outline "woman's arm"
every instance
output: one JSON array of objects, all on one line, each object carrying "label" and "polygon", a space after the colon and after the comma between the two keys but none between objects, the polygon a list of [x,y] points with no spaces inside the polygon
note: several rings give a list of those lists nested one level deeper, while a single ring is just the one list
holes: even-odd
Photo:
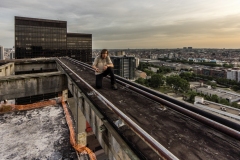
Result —
[{"label": "woman's arm", "polygon": [[100,70],[97,68],[97,64],[98,58],[96,57],[93,63],[92,68],[97,72]]}]

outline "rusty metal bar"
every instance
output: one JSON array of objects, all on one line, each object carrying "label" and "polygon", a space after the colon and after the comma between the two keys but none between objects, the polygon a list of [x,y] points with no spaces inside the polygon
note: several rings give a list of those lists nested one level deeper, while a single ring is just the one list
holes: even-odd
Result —
[{"label": "rusty metal bar", "polygon": [[[132,82],[130,82],[119,76],[116,77],[118,78],[116,81],[121,84],[128,87],[128,88],[133,90],[149,98],[167,106],[184,114],[203,123],[226,134],[238,140],[240,140],[240,132],[238,131],[239,127],[237,124],[229,122],[234,128],[234,129],[231,128],[227,126],[217,122],[198,114],[177,105],[161,98],[159,97],[158,93],[155,92],[157,91],[152,91],[151,89],[141,86],[137,84],[134,84],[134,86]],[[74,62],[79,63],[92,70],[93,70],[90,65],[80,62],[76,60],[68,58],[70,59],[68,60],[76,61]],[[213,115],[209,113],[210,116],[215,116]],[[138,85],[138,89],[137,87],[133,87]],[[181,104],[184,105],[188,105],[186,104]],[[143,91],[146,90],[148,91]],[[190,107],[192,106],[187,106]]]},{"label": "rusty metal bar", "polygon": [[99,96],[102,101],[115,113],[123,120],[124,120],[125,125],[126,124],[140,136],[152,149],[156,151],[161,158],[169,160],[177,160],[179,159],[175,156],[163,146],[150,135],[146,132],[139,126],[115,106],[103,96],[92,87],[73,71],[71,69],[58,59],[57,59],[60,63],[73,73],[77,77],[87,86],[98,96]]},{"label": "rusty metal bar", "polygon": [[167,106],[188,116],[201,122],[218,130],[231,136],[232,137],[236,138],[236,139],[240,140],[240,132],[237,131],[233,129],[223,125],[219,123],[205,117],[190,111],[184,108],[180,107],[177,105],[165,100],[160,98],[145,91],[139,89],[130,85],[119,80],[117,80],[118,82],[119,83],[123,85],[128,87],[128,88],[137,92],[151,99]]}]

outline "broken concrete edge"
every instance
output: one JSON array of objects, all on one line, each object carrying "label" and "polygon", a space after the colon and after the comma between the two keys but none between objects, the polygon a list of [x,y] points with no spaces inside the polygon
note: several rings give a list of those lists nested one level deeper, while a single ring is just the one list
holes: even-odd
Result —
[{"label": "broken concrete edge", "polygon": [[17,111],[21,111],[35,109],[44,107],[54,105],[61,102],[62,98],[60,97],[58,97],[58,98],[46,100],[47,101],[42,101],[30,104],[22,105],[6,104],[0,104],[0,114],[1,114]]},{"label": "broken concrete edge", "polygon": [[62,102],[62,106],[64,110],[65,118],[66,116],[66,121],[68,125],[70,133],[70,142],[75,150],[80,153],[87,153],[89,156],[91,160],[96,160],[96,156],[95,156],[94,152],[91,151],[88,147],[84,146],[81,145],[77,143],[75,137],[75,133],[72,120],[72,117],[71,117],[66,104],[63,100]]},{"label": "broken concrete edge", "polygon": [[96,160],[96,157],[94,153],[88,148],[84,146],[81,146],[76,143],[75,136],[71,136],[71,135],[75,134],[75,132],[72,123],[72,118],[69,113],[65,103],[62,98],[63,97],[58,97],[56,98],[44,101],[34,103],[30,104],[22,105],[4,104],[0,104],[0,114],[3,114],[13,112],[29,110],[36,109],[49,106],[53,106],[57,104],[61,104],[64,110],[65,118],[66,116],[66,121],[68,124],[69,130],[70,132],[70,142],[75,150],[76,150],[77,155],[88,154],[91,159],[92,160]]}]

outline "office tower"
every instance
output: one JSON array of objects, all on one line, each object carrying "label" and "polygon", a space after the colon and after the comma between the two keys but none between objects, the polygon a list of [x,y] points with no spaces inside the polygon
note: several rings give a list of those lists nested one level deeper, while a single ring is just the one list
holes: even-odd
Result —
[{"label": "office tower", "polygon": [[[90,59],[87,57],[91,57],[92,47],[92,34],[79,34],[67,33],[67,21],[52,20],[32,18],[22,17],[15,17],[15,59],[27,58],[48,57],[55,57],[68,56],[84,62],[90,62]],[[67,43],[67,39],[71,42]],[[70,51],[67,50],[69,46]]]},{"label": "office tower", "polygon": [[5,59],[4,54],[4,47],[2,46],[0,46],[0,60],[4,60]]},{"label": "office tower", "polygon": [[21,17],[15,17],[15,57],[16,59],[25,58],[48,57],[53,57],[66,56],[66,42],[67,22],[65,21],[61,21],[41,19]]},{"label": "office tower", "polygon": [[67,55],[72,58],[79,60],[80,60],[87,63],[92,64],[92,34],[88,34],[72,33],[67,33]]},{"label": "office tower", "polygon": [[112,56],[110,57],[114,65],[114,74],[116,74],[127,79],[134,79],[135,75],[135,71],[136,63],[135,57],[119,56]]}]

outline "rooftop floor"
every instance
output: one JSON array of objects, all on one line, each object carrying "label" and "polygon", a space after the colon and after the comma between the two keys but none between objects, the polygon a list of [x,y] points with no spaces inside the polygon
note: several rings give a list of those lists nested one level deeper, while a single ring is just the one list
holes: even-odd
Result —
[{"label": "rooftop floor", "polygon": [[[240,155],[240,145],[235,139],[199,122],[167,107],[163,110],[163,105],[149,99],[131,90],[126,86],[122,86],[118,83],[118,90],[112,90],[110,80],[104,77],[103,82],[103,88],[96,90],[100,93],[144,130],[154,138],[162,145],[180,159],[207,159],[236,160]],[[124,138],[131,147],[138,151],[139,155],[148,159],[160,159],[160,157],[150,148],[131,130],[125,125],[120,127],[118,131]],[[76,84],[80,87],[83,92],[87,94],[90,99],[109,122],[115,122],[118,118],[98,97],[90,93],[93,91],[90,89],[79,80]],[[95,88],[95,77],[94,72],[90,72],[87,68],[79,66],[65,59],[61,59],[64,63],[74,71],[85,81],[90,85]],[[75,77],[72,73],[71,77]]]},{"label": "rooftop floor", "polygon": [[30,110],[26,111],[20,111],[2,114],[0,114],[0,133],[1,137],[0,146],[0,155],[1,159],[11,159],[9,160],[25,159],[78,159],[75,150],[71,146],[69,138],[69,131],[64,114],[63,109],[59,104],[52,106],[48,106],[43,108]]}]

